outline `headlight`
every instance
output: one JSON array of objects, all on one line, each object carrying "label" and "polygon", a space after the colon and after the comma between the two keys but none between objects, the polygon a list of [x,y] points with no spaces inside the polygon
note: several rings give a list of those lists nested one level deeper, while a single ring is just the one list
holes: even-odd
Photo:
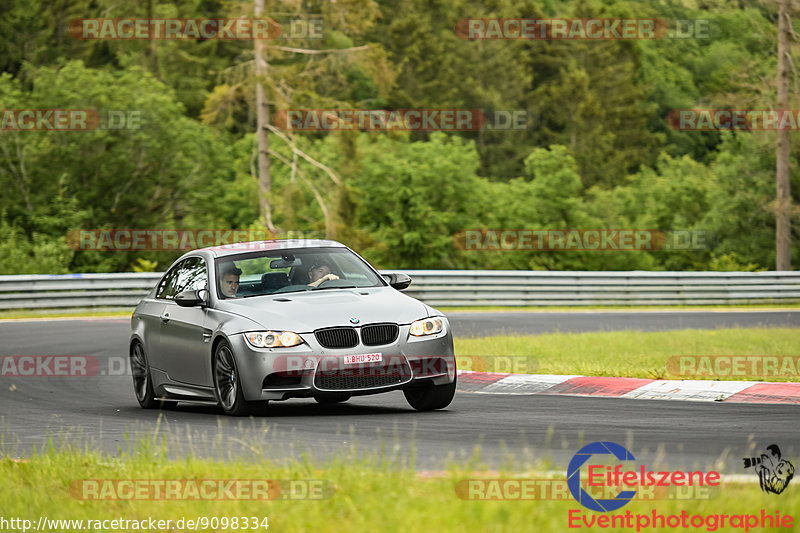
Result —
[{"label": "headlight", "polygon": [[425,318],[427,319],[418,320],[412,323],[410,327],[409,333],[414,336],[422,336],[435,334],[441,332],[443,329],[443,320],[440,318]]},{"label": "headlight", "polygon": [[259,332],[250,332],[245,335],[247,340],[252,346],[262,348],[287,347],[295,346],[303,343],[303,339],[296,333],[289,331],[263,331]]}]

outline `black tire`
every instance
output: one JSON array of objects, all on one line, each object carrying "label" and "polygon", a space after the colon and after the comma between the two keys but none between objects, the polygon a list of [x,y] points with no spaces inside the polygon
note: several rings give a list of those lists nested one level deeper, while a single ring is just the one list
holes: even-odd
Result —
[{"label": "black tire", "polygon": [[446,408],[452,401],[455,394],[457,383],[457,374],[452,383],[444,385],[431,385],[423,387],[416,387],[405,389],[403,391],[406,399],[410,406],[419,411],[427,411]]},{"label": "black tire", "polygon": [[132,373],[134,390],[136,398],[141,407],[145,409],[155,409],[159,408],[170,409],[175,407],[177,402],[172,401],[168,401],[162,398],[156,398],[152,383],[149,365],[144,347],[140,342],[136,341],[132,345],[130,353],[130,364]]},{"label": "black tire", "polygon": [[227,341],[222,340],[215,348],[213,362],[213,370],[215,393],[218,401],[225,414],[232,416],[245,416],[249,414],[251,406],[244,399],[234,355]]},{"label": "black tire", "polygon": [[268,414],[268,408],[269,400],[265,400],[261,401],[247,401],[248,411],[250,415],[264,415]]},{"label": "black tire", "polygon": [[336,395],[316,396],[314,397],[315,401],[321,405],[325,406],[330,405],[347,402],[352,396],[345,394],[334,394]]}]

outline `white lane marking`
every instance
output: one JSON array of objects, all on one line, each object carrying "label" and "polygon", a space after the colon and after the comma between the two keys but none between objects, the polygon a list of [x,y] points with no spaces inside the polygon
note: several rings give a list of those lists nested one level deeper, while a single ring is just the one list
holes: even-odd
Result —
[{"label": "white lane marking", "polygon": [[582,377],[575,375],[532,375],[519,374],[515,375],[510,375],[476,392],[480,393],[497,394],[514,394],[525,395],[538,393],[551,388],[556,385],[577,377]]},{"label": "white lane marking", "polygon": [[754,381],[721,381],[699,380],[657,380],[621,395],[620,398],[643,399],[709,401],[721,401],[760,382]]},{"label": "white lane marking", "polygon": [[[723,381],[701,380],[656,380],[635,389],[619,396],[602,396],[610,398],[700,401],[723,401],[733,395],[743,391],[754,385],[764,383],[757,381]],[[554,386],[574,378],[586,377],[578,375],[538,375],[512,374],[492,383],[481,389],[473,392],[479,394],[531,395],[545,392]],[[469,371],[459,371],[459,373],[480,373]]]}]

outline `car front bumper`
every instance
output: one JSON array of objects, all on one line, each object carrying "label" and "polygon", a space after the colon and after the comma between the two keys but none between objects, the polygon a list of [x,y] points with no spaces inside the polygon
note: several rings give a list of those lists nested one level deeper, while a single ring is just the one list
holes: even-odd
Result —
[{"label": "car front bumper", "polygon": [[[400,325],[397,340],[391,344],[379,346],[365,346],[359,343],[356,347],[344,349],[332,349],[321,347],[313,333],[301,334],[304,344],[289,348],[255,348],[248,343],[243,333],[228,338],[236,358],[240,382],[245,400],[285,400],[290,398],[338,395],[351,396],[373,394],[428,384],[441,385],[452,383],[456,373],[456,363],[449,323],[445,320],[445,328],[440,334],[422,337],[409,336],[409,325]],[[380,354],[381,362],[344,364],[346,355]]]}]

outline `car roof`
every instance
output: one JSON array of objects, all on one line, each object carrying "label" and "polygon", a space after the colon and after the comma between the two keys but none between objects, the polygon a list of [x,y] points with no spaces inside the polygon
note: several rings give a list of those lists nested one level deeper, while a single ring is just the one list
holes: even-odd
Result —
[{"label": "car roof", "polygon": [[250,251],[291,249],[306,248],[316,248],[327,247],[346,248],[345,245],[336,241],[320,239],[286,239],[284,240],[271,240],[242,242],[210,247],[197,250],[194,252],[209,252],[215,257],[221,257],[240,254]]}]

